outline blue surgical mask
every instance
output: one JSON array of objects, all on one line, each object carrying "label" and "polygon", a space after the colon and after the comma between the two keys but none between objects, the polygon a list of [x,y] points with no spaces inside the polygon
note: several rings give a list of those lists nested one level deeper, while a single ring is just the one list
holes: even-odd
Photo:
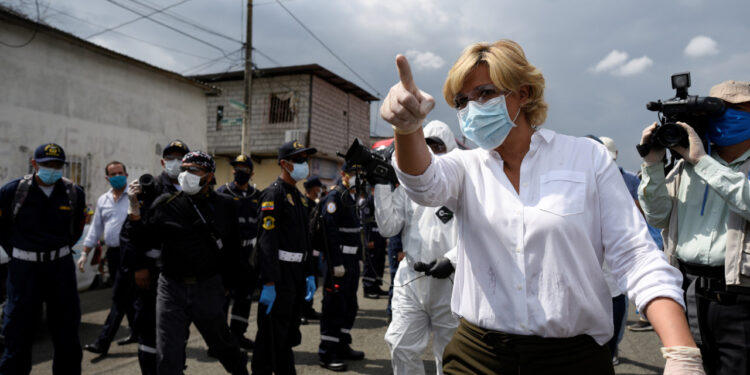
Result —
[{"label": "blue surgical mask", "polygon": [[728,146],[740,143],[750,138],[750,113],[735,109],[728,108],[724,114],[718,118],[710,120],[709,133],[709,137],[712,142],[718,146]]},{"label": "blue surgical mask", "polygon": [[118,190],[124,188],[127,183],[127,177],[123,175],[119,175],[115,176],[111,176],[108,178],[109,182],[113,189]]},{"label": "blue surgical mask", "polygon": [[37,172],[37,176],[42,180],[42,182],[48,185],[51,185],[57,182],[62,176],[62,169],[54,169],[40,166]]},{"label": "blue surgical mask", "polygon": [[295,163],[293,164],[294,168],[290,173],[291,178],[295,180],[296,181],[300,181],[304,179],[308,176],[309,172],[308,165],[305,161],[304,163]]},{"label": "blue surgical mask", "polygon": [[504,141],[512,128],[516,126],[514,122],[520,113],[520,106],[517,112],[515,118],[511,120],[507,108],[504,94],[483,103],[475,101],[471,101],[462,109],[458,113],[458,117],[463,134],[469,139],[480,147],[486,150],[491,150],[501,145]]}]

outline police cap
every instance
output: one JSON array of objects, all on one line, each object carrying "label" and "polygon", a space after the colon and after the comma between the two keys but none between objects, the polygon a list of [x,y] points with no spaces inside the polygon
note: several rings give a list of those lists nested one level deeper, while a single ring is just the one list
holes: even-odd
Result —
[{"label": "police cap", "polygon": [[34,155],[34,159],[37,163],[41,163],[51,161],[57,161],[65,163],[66,157],[64,151],[62,147],[54,143],[46,143],[36,148]]},{"label": "police cap", "polygon": [[309,155],[315,154],[318,150],[314,148],[307,148],[303,146],[296,140],[294,140],[289,142],[285,143],[279,148],[278,153],[278,160],[287,159],[299,154],[306,153]]}]

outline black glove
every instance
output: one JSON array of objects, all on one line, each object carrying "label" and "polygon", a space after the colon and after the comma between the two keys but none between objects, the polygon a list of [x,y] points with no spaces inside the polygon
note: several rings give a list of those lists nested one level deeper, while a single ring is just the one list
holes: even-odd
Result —
[{"label": "black glove", "polygon": [[431,267],[428,272],[424,272],[426,274],[439,279],[443,279],[448,277],[454,272],[454,268],[451,262],[448,258],[442,257],[435,260],[430,263]]}]

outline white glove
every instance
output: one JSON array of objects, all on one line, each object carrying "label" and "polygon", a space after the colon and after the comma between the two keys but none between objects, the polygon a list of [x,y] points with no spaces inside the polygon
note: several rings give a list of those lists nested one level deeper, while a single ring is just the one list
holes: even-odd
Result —
[{"label": "white glove", "polygon": [[129,201],[128,213],[129,215],[140,216],[140,204],[138,198],[138,196],[142,191],[141,185],[137,179],[130,182],[128,186],[127,192]]},{"label": "white glove", "polygon": [[[643,159],[647,165],[651,165],[656,163],[662,161],[666,153],[666,149],[656,149],[652,146],[649,152]],[[651,137],[653,133],[657,127],[657,123],[655,122],[643,130],[642,135],[641,145],[646,145],[651,141]]]},{"label": "white glove", "polygon": [[333,267],[333,271],[334,277],[339,278],[344,276],[346,272],[345,267],[342,265],[337,266]]},{"label": "white glove", "polygon": [[84,269],[87,258],[88,253],[84,251],[82,251],[80,256],[77,262],[77,265],[80,272],[84,272]]},{"label": "white glove", "polygon": [[693,128],[684,122],[676,122],[680,126],[688,133],[689,146],[688,150],[681,146],[672,147],[672,150],[677,152],[688,162],[694,165],[706,154],[703,144],[699,136]]},{"label": "white glove", "polygon": [[664,370],[664,375],[705,375],[700,351],[698,348],[682,346],[673,346],[671,347],[662,347],[661,350],[663,357],[667,360]]},{"label": "white glove", "polygon": [[395,133],[400,134],[410,134],[415,132],[421,128],[423,121],[427,115],[435,106],[435,101],[432,96],[418,89],[413,79],[410,67],[406,57],[399,54],[396,58],[396,63],[400,78],[400,82],[395,85],[391,88],[380,109],[381,117],[386,121],[392,124]]}]

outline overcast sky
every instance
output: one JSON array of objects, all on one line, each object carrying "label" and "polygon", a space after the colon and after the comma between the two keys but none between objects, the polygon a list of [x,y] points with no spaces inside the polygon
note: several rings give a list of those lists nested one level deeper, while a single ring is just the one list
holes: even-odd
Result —
[{"label": "overcast sky", "polygon": [[[418,87],[436,97],[437,105],[427,120],[438,119],[448,123],[460,137],[455,111],[442,100],[442,86],[449,68],[469,43],[507,38],[521,43],[531,63],[541,69],[547,81],[546,98],[551,107],[545,126],[568,135],[606,135],[614,138],[620,150],[619,164],[634,171],[641,162],[633,146],[639,142],[642,129],[657,118],[644,108],[647,101],[674,96],[669,77],[674,72],[692,71],[691,94],[706,95],[712,85],[728,79],[750,80],[750,1],[704,1],[700,0],[630,1],[587,0],[576,1],[382,0],[281,0],[283,4],[364,80],[355,75],[303,29],[275,0],[254,0],[252,45],[259,51],[252,57],[258,68],[317,63],[382,98],[398,78],[394,61],[397,52],[409,56]],[[140,17],[114,3],[144,13],[154,12],[142,4],[160,8],[178,3],[166,12],[232,38],[236,41],[212,35],[160,13],[151,17],[214,45],[204,44],[143,18],[124,27],[89,38],[93,42],[175,72],[191,75],[243,69],[239,40],[244,40],[244,0],[39,0],[43,21],[84,38],[95,33]],[[372,132],[389,135],[390,126],[377,116],[379,102],[372,105]],[[22,9],[34,18],[37,14],[32,0],[0,0],[0,3]],[[227,55],[214,63],[203,64]]]}]

